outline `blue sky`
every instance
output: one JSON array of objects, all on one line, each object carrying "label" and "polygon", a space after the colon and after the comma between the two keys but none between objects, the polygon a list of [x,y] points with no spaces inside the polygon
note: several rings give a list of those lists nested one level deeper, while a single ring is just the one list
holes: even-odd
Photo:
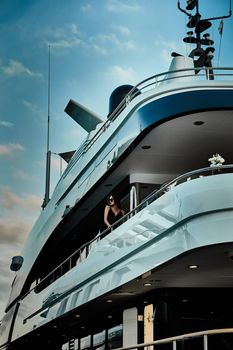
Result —
[{"label": "blue sky", "polygon": [[[44,194],[47,114],[48,108],[48,45],[51,45],[50,55],[51,61],[50,148],[52,152],[58,153],[76,149],[86,134],[64,111],[70,97],[99,114],[105,119],[108,112],[108,100],[111,93],[117,86],[124,84],[135,84],[147,77],[167,70],[170,63],[170,54],[174,51],[184,54],[191,51],[190,46],[185,46],[182,40],[186,35],[186,16],[178,10],[176,0],[19,0],[0,0],[0,29],[1,35],[0,58],[0,170],[0,271],[1,275],[0,286],[0,318],[8,297],[8,290],[14,275],[9,268],[12,256],[20,254],[24,242],[33,223],[40,212]],[[233,66],[232,47],[233,22],[231,18],[224,21],[224,26],[221,47],[220,66]],[[200,10],[209,17],[229,14],[229,0],[200,0]],[[209,31],[214,40],[216,49],[214,62],[217,66],[220,41],[218,29],[220,20],[214,22]],[[52,189],[59,178],[61,164],[58,156],[54,154],[52,158]],[[181,4],[184,8],[187,1],[181,0]],[[63,171],[66,165],[62,163]]]}]

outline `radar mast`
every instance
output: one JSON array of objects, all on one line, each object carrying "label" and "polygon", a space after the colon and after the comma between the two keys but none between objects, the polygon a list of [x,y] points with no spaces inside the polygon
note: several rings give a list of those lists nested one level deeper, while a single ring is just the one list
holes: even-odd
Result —
[{"label": "radar mast", "polygon": [[[211,21],[230,17],[232,12],[231,9],[231,0],[229,6],[230,4],[229,14],[227,15],[202,19],[199,10],[199,0],[187,0],[186,8],[181,8],[179,0],[178,3],[178,9],[184,13],[188,16],[188,20],[187,25],[188,29],[187,36],[182,40],[186,43],[193,44],[197,46],[190,52],[189,57],[193,58],[195,68],[208,67],[208,68],[212,67],[212,61],[214,54],[215,48],[213,47],[214,41],[210,38],[210,34],[205,32],[202,36],[203,31],[204,32],[212,26]],[[213,69],[208,69],[206,74],[207,74],[209,79],[214,79]],[[197,69],[195,72],[197,74],[200,70]],[[201,47],[204,46],[205,48]]]}]

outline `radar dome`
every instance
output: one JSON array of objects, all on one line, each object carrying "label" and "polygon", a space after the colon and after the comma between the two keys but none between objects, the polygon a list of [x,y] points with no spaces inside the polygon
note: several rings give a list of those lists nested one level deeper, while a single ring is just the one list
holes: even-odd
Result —
[{"label": "radar dome", "polygon": [[[120,103],[133,88],[133,86],[131,85],[123,85],[118,87],[111,93],[109,100],[109,114],[108,116],[113,112]],[[138,96],[139,90],[137,90],[134,92],[134,96],[135,98],[135,92]],[[136,92],[137,91],[137,94]]]}]

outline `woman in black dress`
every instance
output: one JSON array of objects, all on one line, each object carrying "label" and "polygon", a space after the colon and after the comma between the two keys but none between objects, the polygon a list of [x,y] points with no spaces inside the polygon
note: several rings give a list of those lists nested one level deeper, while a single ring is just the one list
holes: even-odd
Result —
[{"label": "woman in black dress", "polygon": [[[104,222],[107,227],[111,229],[112,225],[122,217],[123,217],[125,213],[124,212],[120,207],[120,205],[116,197],[112,194],[110,194],[107,198],[107,205],[105,206],[104,213]],[[115,225],[114,228],[116,227]]]}]

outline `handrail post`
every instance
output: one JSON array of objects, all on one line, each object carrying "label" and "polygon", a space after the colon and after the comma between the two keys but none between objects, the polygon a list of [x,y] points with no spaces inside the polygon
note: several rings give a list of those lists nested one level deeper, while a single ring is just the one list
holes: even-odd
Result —
[{"label": "handrail post", "polygon": [[176,350],[177,346],[176,348],[176,340],[175,340],[171,343],[173,344],[173,348],[171,349]]},{"label": "handrail post", "polygon": [[203,342],[204,350],[208,350],[208,338],[207,334],[204,334],[203,338]]}]

